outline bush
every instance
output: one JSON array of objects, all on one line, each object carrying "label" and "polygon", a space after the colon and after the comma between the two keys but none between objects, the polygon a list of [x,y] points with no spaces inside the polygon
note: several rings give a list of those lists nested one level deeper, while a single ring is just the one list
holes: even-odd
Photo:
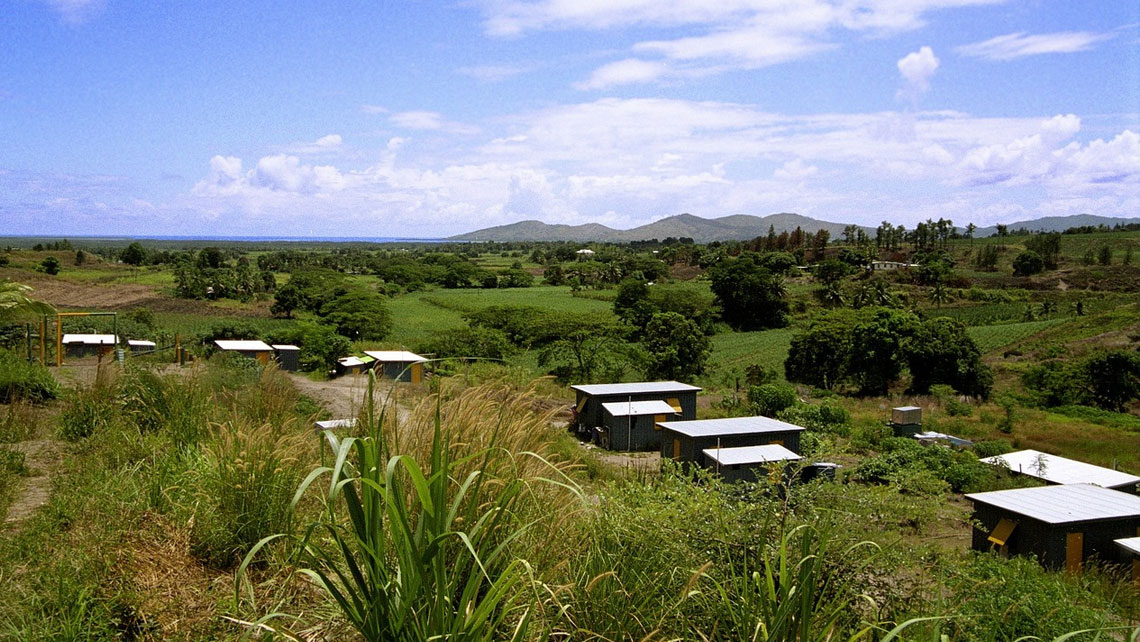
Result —
[{"label": "bush", "polygon": [[798,425],[813,431],[843,435],[850,434],[850,415],[843,407],[828,402],[818,405],[800,404],[789,407],[777,413],[776,418],[782,421]]},{"label": "bush", "polygon": [[748,397],[753,410],[756,414],[773,417],[782,411],[795,405],[798,400],[795,388],[789,384],[770,383],[750,387]]},{"label": "bush", "polygon": [[0,351],[0,403],[8,404],[18,400],[37,403],[56,398],[59,393],[59,385],[45,366],[28,362],[14,351]]},{"label": "bush", "polygon": [[440,358],[456,357],[502,359],[515,352],[515,348],[505,333],[496,329],[475,326],[453,331],[437,336],[434,340],[419,346],[418,352],[433,354]]},{"label": "bush", "polygon": [[1013,450],[1012,444],[1006,440],[998,439],[1000,440],[992,440],[976,442],[973,447],[974,451],[979,458],[984,458],[991,457],[1007,453]]},{"label": "bush", "polygon": [[1044,270],[1045,265],[1040,255],[1032,251],[1028,250],[1020,253],[1013,261],[1014,276],[1028,276],[1040,273]]}]

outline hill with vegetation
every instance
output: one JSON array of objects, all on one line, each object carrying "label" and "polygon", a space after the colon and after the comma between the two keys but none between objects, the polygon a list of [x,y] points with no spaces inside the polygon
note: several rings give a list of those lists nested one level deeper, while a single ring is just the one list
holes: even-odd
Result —
[{"label": "hill with vegetation", "polygon": [[736,215],[710,219],[688,214],[670,216],[648,224],[627,230],[619,230],[596,224],[574,226],[552,225],[533,220],[489,228],[454,236],[449,240],[482,241],[536,241],[623,242],[687,238],[699,243],[734,240],[746,240],[765,235],[772,229],[778,234],[799,228],[805,233],[815,234],[820,230],[827,230],[830,236],[838,237],[849,224],[829,222],[791,213],[781,213],[766,216]]}]

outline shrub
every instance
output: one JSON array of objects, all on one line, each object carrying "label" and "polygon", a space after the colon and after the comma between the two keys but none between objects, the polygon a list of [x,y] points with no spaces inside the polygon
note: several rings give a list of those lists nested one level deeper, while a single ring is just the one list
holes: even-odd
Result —
[{"label": "shrub", "polygon": [[800,404],[789,407],[777,413],[776,417],[780,420],[802,426],[807,429],[819,432],[846,435],[850,433],[850,415],[844,408],[833,403],[827,402],[819,405]]},{"label": "shrub", "polygon": [[1026,250],[1018,254],[1013,261],[1014,276],[1028,276],[1040,273],[1044,270],[1045,265],[1040,255],[1030,250]]},{"label": "shrub", "polygon": [[996,440],[992,440],[976,442],[973,447],[975,452],[979,458],[984,458],[991,457],[1007,453],[1013,450],[1012,444],[1006,440],[1000,439]]},{"label": "shrub", "polygon": [[47,368],[41,365],[28,362],[14,351],[0,351],[0,403],[8,404],[18,400],[37,403],[56,398],[59,392],[58,384]]},{"label": "shrub", "polygon": [[789,384],[769,383],[750,387],[748,397],[753,410],[756,414],[773,417],[782,411],[795,405],[798,400],[795,388]]}]

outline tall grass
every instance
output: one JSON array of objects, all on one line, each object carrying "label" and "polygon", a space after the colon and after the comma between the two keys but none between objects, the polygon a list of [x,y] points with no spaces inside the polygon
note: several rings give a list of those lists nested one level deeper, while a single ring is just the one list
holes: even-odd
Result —
[{"label": "tall grass", "polygon": [[55,380],[44,366],[29,362],[14,351],[0,349],[0,403],[4,404],[19,401],[38,403],[56,398],[59,393],[59,387]]},{"label": "tall grass", "polygon": [[[302,572],[334,600],[350,624],[367,640],[438,641],[529,640],[533,612],[524,592],[528,566],[512,555],[511,546],[529,527],[519,518],[530,480],[520,463],[539,456],[509,450],[506,442],[513,442],[511,400],[496,404],[489,389],[473,389],[447,401],[436,396],[400,423],[393,402],[375,407],[371,379],[364,413],[365,437],[340,437],[330,431],[325,434],[333,450],[334,464],[315,468],[296,492],[295,502],[320,478],[328,476],[324,515],[297,538],[297,556]],[[260,547],[276,538],[263,540],[241,564],[247,567]]]}]

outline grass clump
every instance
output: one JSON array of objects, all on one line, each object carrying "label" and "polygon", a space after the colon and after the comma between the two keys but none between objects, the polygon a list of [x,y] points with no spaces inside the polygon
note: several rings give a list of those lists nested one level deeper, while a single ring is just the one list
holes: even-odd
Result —
[{"label": "grass clump", "polygon": [[30,363],[13,351],[0,349],[0,402],[5,404],[20,401],[39,403],[56,398],[59,394],[59,386],[45,366],[34,363]]},{"label": "grass clump", "polygon": [[189,472],[193,501],[193,516],[191,528],[191,550],[199,559],[216,568],[227,568],[237,564],[254,545],[266,536],[289,530],[292,513],[291,499],[302,472],[301,463],[304,451],[295,423],[291,423],[279,428],[269,425],[215,425],[212,437],[193,461]]}]

